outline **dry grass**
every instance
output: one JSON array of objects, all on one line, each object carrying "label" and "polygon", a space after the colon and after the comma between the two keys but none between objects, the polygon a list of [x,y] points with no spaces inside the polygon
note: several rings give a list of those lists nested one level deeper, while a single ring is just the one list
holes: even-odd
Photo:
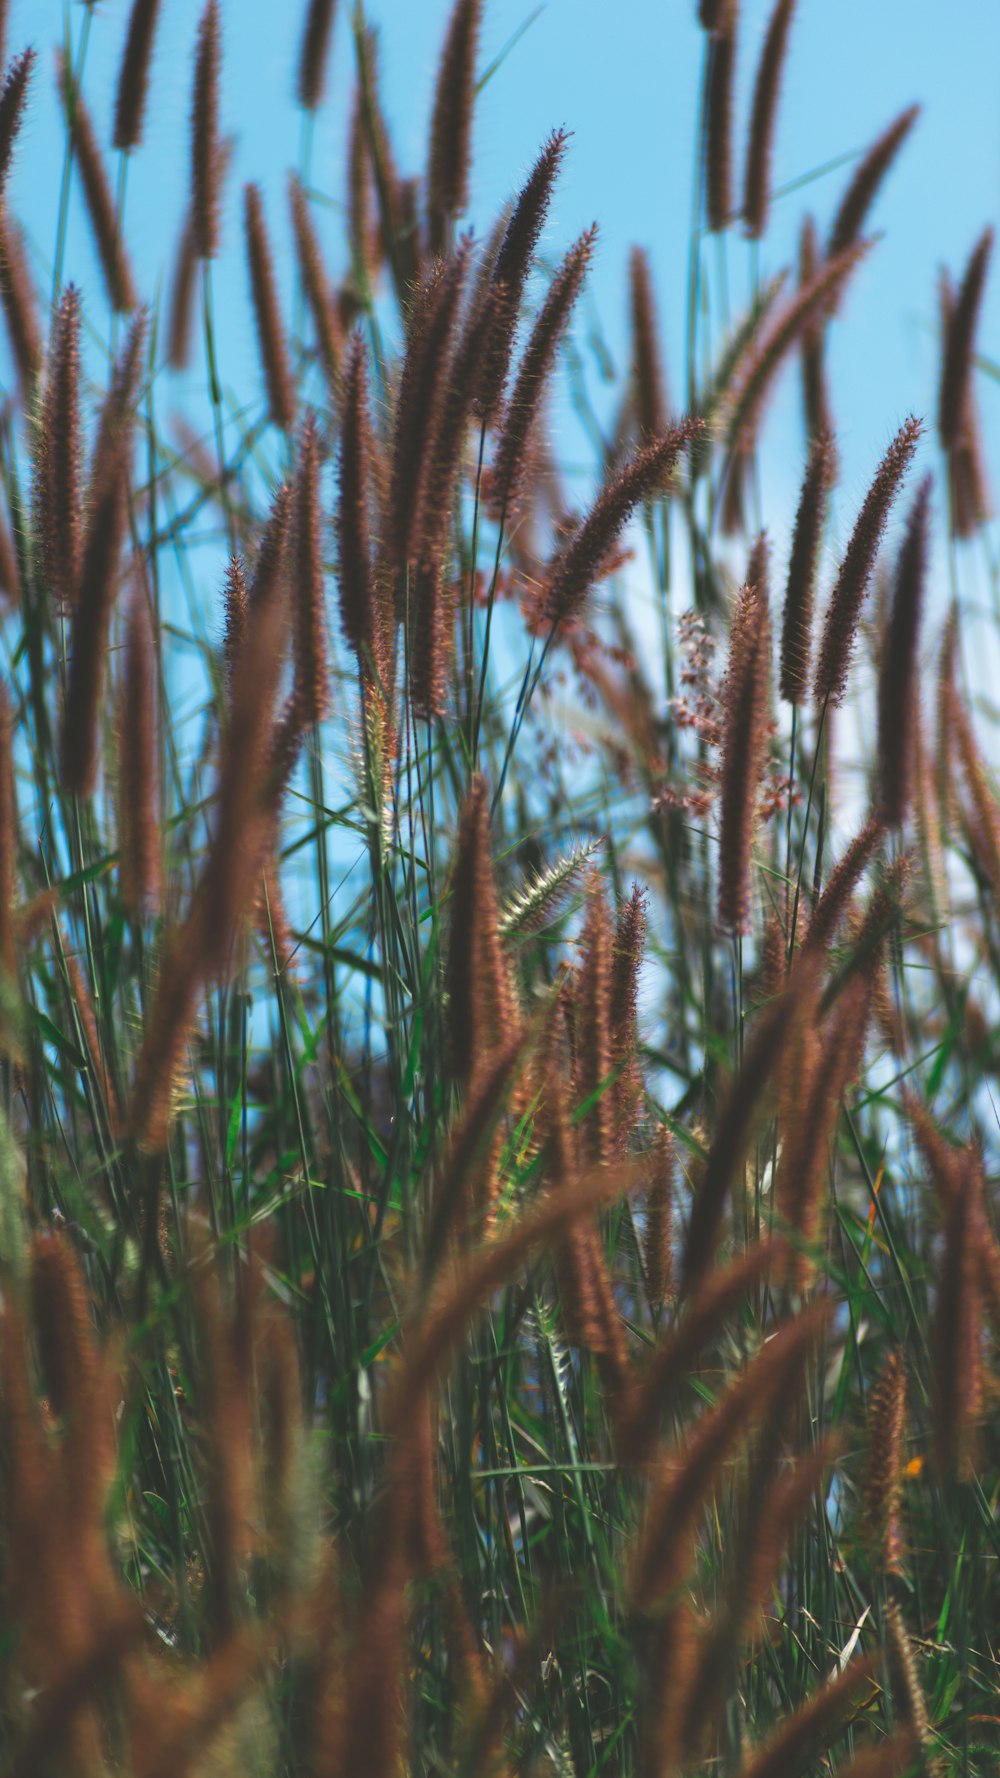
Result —
[{"label": "dry grass", "polygon": [[[545,438],[545,411],[595,248],[591,228],[544,273],[535,256],[569,138],[558,130],[482,246],[467,222],[483,5],[455,0],[441,49],[425,172],[402,174],[380,99],[375,39],[352,12],[357,75],[345,194],[316,193],[307,158],[337,8],[312,0],[295,26],[304,159],[288,180],[293,257],[285,278],[256,182],[244,187],[242,241],[224,236],[226,0],[207,0],[191,50],[191,190],[181,246],[156,280],[129,256],[125,169],[162,97],[157,1],[135,0],[126,22],[75,9],[61,77],[65,127],[103,289],[64,277],[69,210],[61,208],[51,325],[40,314],[13,213],[1,218],[0,282],[9,369],[0,486],[4,667],[0,721],[0,1766],[21,1778],[441,1778],[621,1774],[623,1778],[986,1778],[997,1769],[1000,1254],[990,1079],[1000,1065],[1000,830],[990,710],[970,710],[960,677],[961,567],[929,717],[919,623],[934,538],[980,535],[990,503],[974,399],[988,230],[942,305],[939,474],[906,491],[925,428],[911,417],[892,440],[838,552],[827,518],[839,468],[824,367],[824,336],[867,252],[864,218],[917,116],[905,110],[854,169],[825,246],[807,218],[797,280],[756,276],[767,255],[777,117],[795,5],[774,5],[751,100],[742,216],[734,215],[738,5],[708,2],[689,363],[667,377],[648,257],[629,260],[631,359],[591,500],[574,511]],[[761,528],[759,444],[774,386],[798,362],[807,412],[794,537]],[[260,371],[229,401],[210,261],[245,255]],[[112,161],[87,107],[86,31],[122,28]],[[17,55],[0,98],[0,184],[6,189],[38,62]],[[722,338],[722,264],[751,236],[754,301]],[[662,653],[635,634],[632,555],[649,547]],[[876,743],[859,762],[836,709],[844,704]],[[876,655],[877,701],[855,668],[859,629]],[[165,383],[186,405],[177,431],[163,427]],[[901,544],[884,549],[892,509],[910,513]]]}]

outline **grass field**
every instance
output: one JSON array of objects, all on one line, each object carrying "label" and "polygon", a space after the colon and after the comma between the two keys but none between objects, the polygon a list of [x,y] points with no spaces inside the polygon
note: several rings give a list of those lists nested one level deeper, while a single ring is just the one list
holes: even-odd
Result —
[{"label": "grass field", "polygon": [[[499,218],[467,215],[482,0],[455,0],[441,49],[424,169],[404,174],[380,100],[378,44],[356,4],[347,192],[312,183],[310,125],[324,102],[333,0],[295,16],[303,155],[287,184],[295,295],[275,268],[276,221],[255,184],[223,208],[231,150],[220,123],[235,3],[208,0],[191,50],[188,221],[148,289],[130,259],[128,171],[158,97],[160,0],[135,0],[122,13],[113,136],[101,140],[87,105],[92,6],[73,6],[60,66],[64,165],[56,235],[40,268],[3,191],[53,46],[6,42],[0,114],[0,283],[6,376],[0,431],[0,1771],[22,1778],[514,1778],[681,1778],[988,1778],[1000,1768],[1000,1260],[994,1084],[1000,1062],[1000,827],[993,710],[970,695],[962,638],[970,560],[999,595],[975,378],[990,230],[940,289],[940,383],[887,440],[858,503],[838,487],[837,391],[826,386],[825,339],[863,301],[870,219],[916,120],[905,110],[851,167],[825,238],[804,209],[798,265],[769,261],[772,146],[795,0],[774,5],[746,118],[733,116],[737,0],[705,0],[690,260],[666,298],[687,313],[687,360],[666,379],[648,258],[628,263],[632,351],[610,431],[596,419],[577,354],[569,362],[576,409],[596,447],[592,497],[577,511],[546,414],[578,322],[596,235],[558,241],[549,210],[571,142],[556,130]],[[760,444],[778,380],[802,387],[801,493],[792,533],[761,510]],[[246,389],[223,385],[213,268],[241,262],[260,364]],[[751,265],[751,305],[729,314],[728,261]],[[74,283],[73,218],[86,218],[93,269]],[[951,576],[944,624],[927,593],[938,560]]]}]

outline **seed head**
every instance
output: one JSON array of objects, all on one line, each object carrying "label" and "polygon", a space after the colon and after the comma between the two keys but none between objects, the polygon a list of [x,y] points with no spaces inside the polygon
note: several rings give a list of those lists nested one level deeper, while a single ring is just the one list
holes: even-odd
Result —
[{"label": "seed head", "polygon": [[912,416],[904,422],[880,464],[860,512],[830,597],[814,682],[814,696],[817,703],[840,704],[845,693],[854,640],[863,601],[892,506],[916,450],[922,430],[921,422]]},{"label": "seed head", "polygon": [[222,173],[222,161],[219,134],[219,86],[221,70],[221,26],[219,0],[207,0],[200,22],[196,49],[192,106],[192,188],[191,203],[195,256],[208,261],[219,253],[220,208]]},{"label": "seed head", "polygon": [[116,99],[113,144],[116,150],[131,150],[137,147],[141,140],[147,97],[148,81],[161,0],[133,0],[125,46],[120,67]]}]

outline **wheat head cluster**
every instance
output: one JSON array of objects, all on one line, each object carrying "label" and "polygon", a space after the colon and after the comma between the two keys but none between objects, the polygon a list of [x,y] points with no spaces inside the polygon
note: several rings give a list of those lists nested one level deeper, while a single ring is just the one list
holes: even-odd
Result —
[{"label": "wheat head cluster", "polygon": [[[996,713],[976,700],[963,662],[970,564],[982,560],[1000,606],[978,406],[990,229],[928,299],[939,329],[939,383],[886,425],[865,492],[842,488],[829,340],[849,334],[919,107],[903,110],[850,166],[830,218],[802,214],[797,265],[774,264],[771,216],[831,185],[776,186],[777,121],[801,0],[775,0],[758,50],[734,0],[702,0],[691,257],[668,300],[688,315],[687,363],[669,366],[647,242],[621,270],[630,352],[598,417],[580,348],[598,228],[564,232],[560,196],[572,133],[555,127],[498,215],[472,225],[475,101],[487,80],[485,0],[445,7],[423,168],[402,172],[380,86],[380,42],[359,1],[303,0],[267,28],[295,34],[299,164],[275,185],[269,140],[227,136],[227,49],[248,23],[236,0],[206,0],[188,50],[185,220],[160,266],[134,253],[129,183],[166,81],[161,0],[65,5],[61,42],[14,43],[0,1],[0,1263],[0,1769],[15,1778],[986,1778],[1000,1770],[1000,1271],[994,1083],[1000,1070],[1000,803],[989,757]],[[15,214],[18,155],[47,80],[58,98],[60,187],[54,242]],[[795,522],[765,521],[767,411],[779,382],[802,391]],[[235,261],[258,353],[238,387],[229,362],[220,260]],[[585,500],[566,476],[555,401],[567,374],[594,466]],[[98,49],[117,69],[109,117],[91,96]],[[346,189],[330,189],[319,141],[343,139]],[[735,69],[756,59],[745,119]]]}]

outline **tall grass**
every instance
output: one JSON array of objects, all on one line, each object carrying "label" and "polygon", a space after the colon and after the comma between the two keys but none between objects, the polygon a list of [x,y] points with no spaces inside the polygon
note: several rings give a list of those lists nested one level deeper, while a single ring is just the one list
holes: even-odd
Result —
[{"label": "tall grass", "polygon": [[[648,260],[631,256],[632,368],[587,510],[570,506],[545,426],[546,404],[588,275],[594,229],[544,271],[535,255],[569,140],[557,131],[504,214],[465,234],[482,5],[456,0],[443,42],[424,174],[399,171],[362,7],[351,13],[357,72],[342,210],[309,183],[309,121],[322,101],[334,6],[306,6],[294,87],[306,146],[288,190],[297,287],[285,314],[261,187],[245,187],[242,241],[224,232],[226,39],[237,9],[207,0],[192,47],[189,217],[167,279],[144,289],[129,247],[126,169],[161,90],[157,5],[135,0],[122,33],[113,169],[86,104],[86,41],[120,24],[75,8],[61,66],[67,176],[44,313],[7,212],[0,283],[12,375],[2,418],[3,699],[0,719],[0,1761],[19,1778],[556,1774],[971,1775],[997,1770],[1000,1259],[990,1084],[1000,1052],[1000,812],[983,713],[969,708],[960,667],[961,578],[940,645],[919,628],[934,543],[983,535],[990,502],[975,410],[976,333],[991,237],[942,299],[939,497],[931,438],[917,417],[895,432],[838,552],[827,519],[838,467],[822,358],[828,328],[862,297],[866,215],[917,115],[906,110],[855,167],[825,248],[807,219],[797,283],[767,265],[774,129],[795,6],[778,0],[764,41],[741,181],[732,73],[740,20],[734,0],[699,7],[706,42],[686,365],[665,374]],[[775,384],[803,377],[802,495],[783,588],[757,506],[759,444]],[[260,375],[233,394],[220,381],[215,260],[245,263]],[[15,54],[0,104],[1,187],[49,45]],[[92,228],[104,290],[69,281],[67,221],[78,204]],[[745,231],[754,263],[752,306],[723,329],[725,266]],[[635,580],[648,556],[660,622],[636,640]],[[858,689],[857,638],[877,661],[875,708]],[[175,386],[189,389],[188,423],[164,425]]]}]

